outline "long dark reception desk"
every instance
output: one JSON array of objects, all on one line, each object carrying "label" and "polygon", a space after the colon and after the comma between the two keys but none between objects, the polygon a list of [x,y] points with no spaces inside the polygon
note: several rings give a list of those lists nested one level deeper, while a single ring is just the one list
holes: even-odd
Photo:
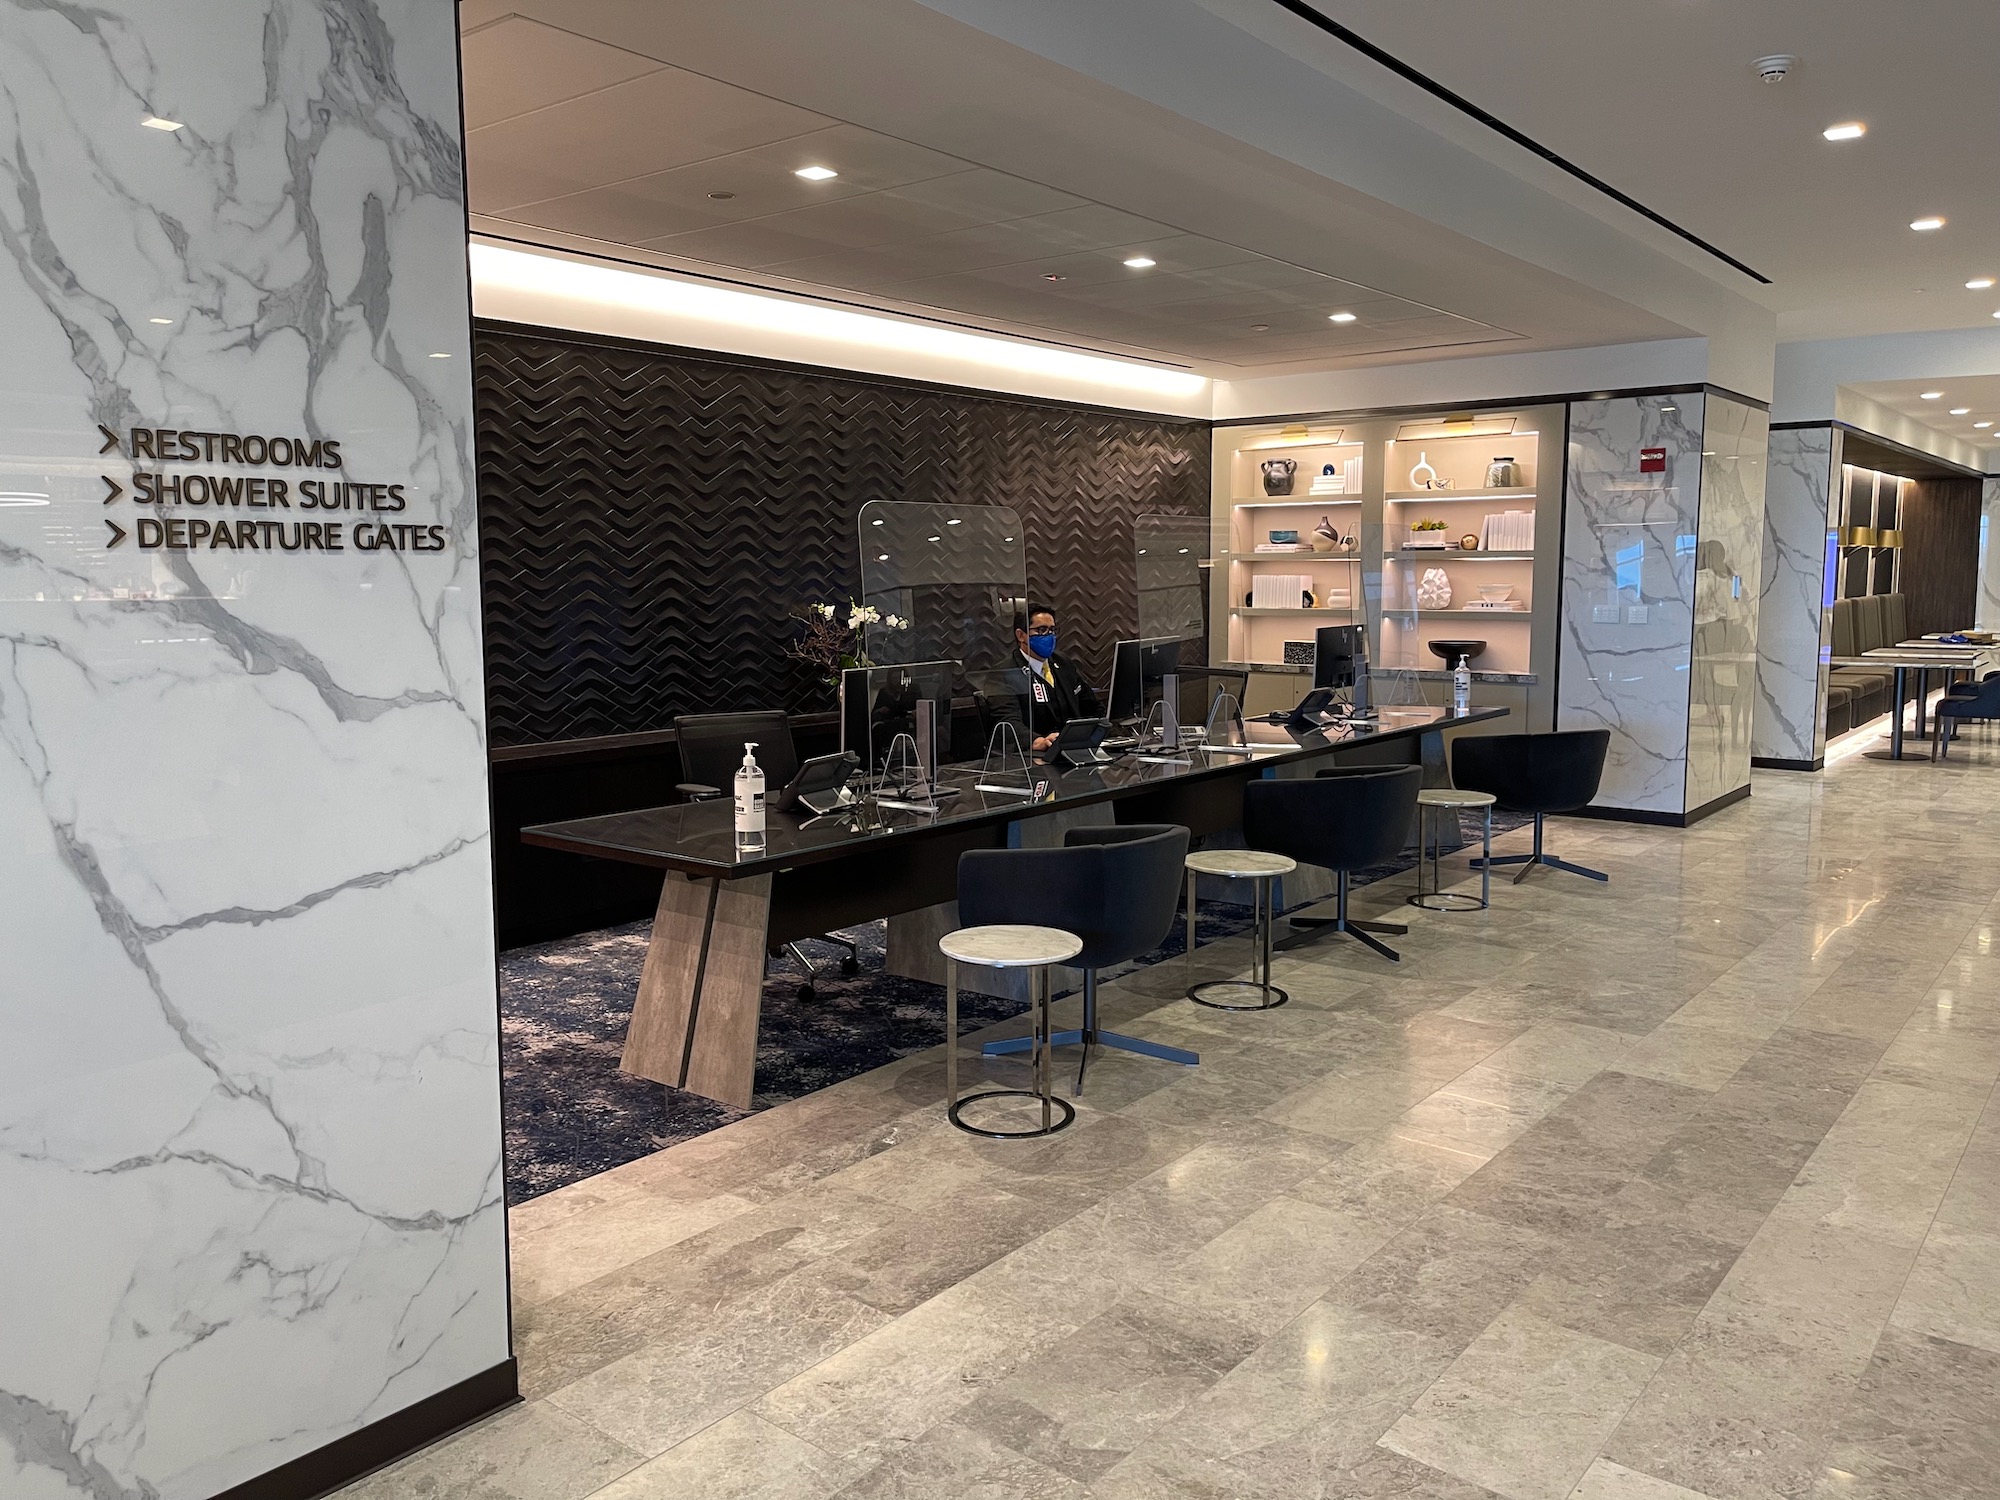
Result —
[{"label": "long dark reception desk", "polygon": [[1419,707],[1384,710],[1377,725],[1304,732],[1252,723],[1248,754],[1191,749],[1180,764],[1128,754],[1098,767],[1039,770],[1033,797],[981,791],[978,767],[946,767],[939,781],[952,792],[933,813],[881,806],[872,800],[823,818],[772,812],[762,851],[738,852],[729,800],[664,806],[525,828],[520,836],[532,845],[660,869],[666,874],[621,1065],[624,1071],[745,1108],[751,1100],[766,953],[777,944],[876,919],[932,911],[955,900],[957,858],[965,850],[1054,842],[1038,835],[1092,809],[1116,822],[1178,823],[1205,837],[1239,827],[1243,784],[1269,774],[1310,774],[1315,763],[1423,764],[1429,780],[1443,783],[1443,731],[1504,716],[1506,709],[1477,709],[1463,717]]}]

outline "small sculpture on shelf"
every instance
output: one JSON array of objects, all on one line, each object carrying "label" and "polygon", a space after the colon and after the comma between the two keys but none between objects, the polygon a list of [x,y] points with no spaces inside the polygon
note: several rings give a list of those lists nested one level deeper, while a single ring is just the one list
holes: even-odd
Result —
[{"label": "small sculpture on shelf", "polygon": [[1264,492],[1267,496],[1285,496],[1291,494],[1298,465],[1296,460],[1289,458],[1273,458],[1262,461],[1261,467]]},{"label": "small sculpture on shelf", "polygon": [[1312,534],[1312,546],[1314,551],[1321,553],[1333,551],[1341,545],[1342,538],[1340,532],[1331,522],[1330,517],[1323,515]]},{"label": "small sculpture on shelf", "polygon": [[1427,568],[1420,579],[1417,590],[1417,606],[1424,610],[1442,610],[1451,608],[1452,594],[1450,579],[1443,568]]},{"label": "small sculpture on shelf", "polygon": [[1471,552],[1479,551],[1479,539],[1476,533],[1466,533],[1460,539],[1458,544],[1460,551]]},{"label": "small sculpture on shelf", "polygon": [[1436,487],[1438,476],[1434,467],[1428,464],[1426,453],[1420,450],[1419,462],[1409,472],[1410,486],[1414,489],[1430,489]]}]

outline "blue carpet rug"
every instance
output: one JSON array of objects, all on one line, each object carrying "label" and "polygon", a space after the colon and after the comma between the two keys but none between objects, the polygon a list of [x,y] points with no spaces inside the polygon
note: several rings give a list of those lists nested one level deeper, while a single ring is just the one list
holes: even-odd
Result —
[{"label": "blue carpet rug", "polygon": [[[514,1205],[742,1118],[744,1111],[621,1073],[617,1067],[650,935],[649,920],[501,953],[500,958],[507,1200]],[[764,988],[753,1110],[793,1099],[941,1043],[944,1033],[942,987],[883,973],[886,924],[878,922],[844,931],[860,949],[860,972],[843,978],[831,962],[841,951],[817,942],[802,945],[828,969],[811,1004],[797,999],[798,974],[788,962],[772,962]],[[1198,946],[1235,935],[1251,926],[1248,908],[1209,903],[1198,911]],[[1019,1002],[967,993],[961,994],[961,1026],[972,1030],[1020,1012]],[[1177,921],[1165,944],[1135,964],[1106,971],[1107,977],[1182,955],[1185,925]],[[1358,885],[1409,871],[1415,861],[1406,858],[1356,875]],[[1522,822],[1494,817],[1495,835]]]}]

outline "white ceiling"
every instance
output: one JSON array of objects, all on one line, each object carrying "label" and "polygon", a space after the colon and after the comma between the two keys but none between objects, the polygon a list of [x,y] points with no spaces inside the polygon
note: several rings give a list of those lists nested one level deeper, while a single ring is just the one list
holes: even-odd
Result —
[{"label": "white ceiling", "polygon": [[[1979,274],[2000,276],[2000,196],[1993,188],[1993,151],[2000,142],[2000,7],[1989,0],[1926,0],[1916,7],[1869,0],[1762,0],[1747,6],[1700,0],[1420,0],[1315,0],[1322,12],[1507,123],[1772,278],[1772,286],[1743,291],[1778,311],[1781,340],[1981,325],[2000,305],[1996,292],[1971,293],[1962,284]],[[1782,85],[1758,82],[1750,61],[1772,53],[1794,53],[1798,65]],[[1821,130],[1848,119],[1868,124],[1863,140],[1829,144]],[[1931,213],[1948,218],[1945,230],[1913,233],[1909,221]],[[1313,32],[1307,21],[1286,17],[1302,40]]]},{"label": "white ceiling", "polygon": [[[600,241],[643,250],[667,263],[745,273],[770,286],[836,288],[890,306],[913,307],[1128,353],[1243,368],[1517,342],[1518,333],[1370,287],[851,124],[512,12],[468,26],[464,42],[471,206],[487,228],[516,226],[528,236]],[[794,174],[811,164],[837,168],[837,178],[814,183]],[[1122,264],[1135,255],[1157,262],[1140,270]]]},{"label": "white ceiling", "polygon": [[[1855,383],[1846,389],[1920,424],[1984,450],[2000,446],[2000,374],[1929,379]],[[1941,392],[1937,400],[1922,400],[1924,392]],[[1969,408],[1964,416],[1952,416],[1952,410]],[[1983,429],[1973,426],[1979,421],[1990,424]]]}]

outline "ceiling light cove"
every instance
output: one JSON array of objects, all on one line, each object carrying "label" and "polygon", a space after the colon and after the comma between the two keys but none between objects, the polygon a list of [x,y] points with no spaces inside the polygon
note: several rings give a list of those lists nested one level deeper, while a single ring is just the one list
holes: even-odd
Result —
[{"label": "ceiling light cove", "polygon": [[1927,216],[1911,221],[1909,228],[1917,232],[1931,232],[1943,228],[1947,222],[1942,216]]},{"label": "ceiling light cove", "polygon": [[852,362],[861,349],[979,365],[1016,374],[1187,401],[1208,389],[1208,379],[1196,373],[916,321],[855,311],[806,300],[757,294],[663,274],[650,274],[601,263],[532,253],[475,242],[470,251],[475,297],[504,292],[592,305],[669,321],[661,327],[693,323],[778,335],[796,344],[813,345],[822,362]]},{"label": "ceiling light cove", "polygon": [[1863,122],[1854,121],[1839,123],[1828,127],[1822,132],[1825,139],[1834,142],[1858,139],[1865,135],[1867,128]]},{"label": "ceiling light cove", "polygon": [[810,165],[796,170],[793,175],[806,180],[816,182],[834,179],[839,175],[837,171],[822,165]]},{"label": "ceiling light cove", "polygon": [[1134,255],[1124,259],[1122,263],[1125,267],[1133,269],[1146,269],[1154,267],[1157,263],[1154,259],[1143,255]]},{"label": "ceiling light cove", "polygon": [[1977,290],[1991,289],[1996,283],[1993,277],[1978,277],[1965,282],[1966,289]]},{"label": "ceiling light cove", "polygon": [[1356,321],[1357,315],[1343,311],[1329,315],[1329,321],[1342,324]]}]

